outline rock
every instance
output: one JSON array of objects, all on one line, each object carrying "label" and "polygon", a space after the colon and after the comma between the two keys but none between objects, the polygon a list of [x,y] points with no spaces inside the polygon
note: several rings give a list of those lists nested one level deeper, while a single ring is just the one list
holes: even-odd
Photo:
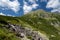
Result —
[{"label": "rock", "polygon": [[[34,30],[32,30],[32,28],[29,27],[23,28],[22,26],[16,25],[15,24],[11,24],[9,23],[9,25],[5,26],[8,27],[8,29],[12,31],[15,32],[17,37],[23,38],[25,40],[24,38],[27,38],[27,36],[31,36],[32,37],[32,40],[43,40],[43,38],[40,36],[40,34],[38,34],[38,31],[34,31]],[[27,39],[26,39],[27,40]]]},{"label": "rock", "polygon": [[57,37],[55,35],[51,35],[51,37]]},{"label": "rock", "polygon": [[23,33],[19,33],[21,34],[17,34],[15,35],[21,38],[24,38],[25,34]]},{"label": "rock", "polygon": [[21,33],[20,36],[22,38],[24,38],[25,34],[23,33]]}]

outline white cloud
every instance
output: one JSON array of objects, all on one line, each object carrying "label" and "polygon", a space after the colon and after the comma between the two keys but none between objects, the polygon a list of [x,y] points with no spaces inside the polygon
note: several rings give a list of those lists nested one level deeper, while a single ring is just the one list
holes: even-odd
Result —
[{"label": "white cloud", "polygon": [[33,9],[37,8],[38,4],[34,3],[36,4],[30,5],[33,7],[31,8],[35,8]]},{"label": "white cloud", "polygon": [[40,0],[40,2],[47,2],[49,0]]},{"label": "white cloud", "polygon": [[15,17],[15,16],[8,14],[5,16],[10,16]]},{"label": "white cloud", "polygon": [[52,8],[54,9],[50,12],[57,12],[55,11],[60,12],[60,0],[49,0],[49,2],[47,4],[46,8]]},{"label": "white cloud", "polygon": [[24,14],[28,13],[29,12],[33,9],[36,9],[38,5],[36,2],[37,1],[31,0],[28,1],[34,4],[30,5],[26,2],[24,0],[24,7],[23,5]]},{"label": "white cloud", "polygon": [[24,5],[23,10],[24,8],[24,14],[25,14],[32,10],[32,7],[30,6]]},{"label": "white cloud", "polygon": [[0,15],[6,16],[10,16],[15,17],[15,16],[8,14],[2,13],[1,11]]},{"label": "white cloud", "polygon": [[5,14],[1,12],[0,15],[7,16]]},{"label": "white cloud", "polygon": [[20,5],[18,1],[18,0],[11,1],[7,0],[0,0],[0,7],[3,7],[5,9],[10,9],[14,11],[14,12],[18,12],[19,10]]},{"label": "white cloud", "polygon": [[29,2],[33,3],[37,3],[35,2],[39,0],[37,0],[29,0]]}]

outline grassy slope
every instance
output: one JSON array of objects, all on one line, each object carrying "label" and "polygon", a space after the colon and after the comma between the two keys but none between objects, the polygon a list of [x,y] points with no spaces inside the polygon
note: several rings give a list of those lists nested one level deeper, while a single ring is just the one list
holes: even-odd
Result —
[{"label": "grassy slope", "polygon": [[[60,26],[58,27],[57,28],[50,24],[53,23],[57,23],[57,21],[60,22],[60,14],[56,14],[55,12],[55,14],[42,11],[39,10],[32,12],[28,14],[21,17],[10,17],[4,16],[0,16],[0,22],[1,22],[2,21],[8,22],[9,21],[13,24],[19,24],[20,26],[20,24],[24,27],[31,27],[35,30],[37,30],[41,32],[46,34],[49,38],[49,40],[60,40],[60,35],[57,33],[60,32],[59,28],[60,30]],[[10,37],[10,40],[16,40],[14,39],[18,40],[14,34],[15,33],[11,33],[7,31],[7,29],[2,28],[2,26],[3,25],[6,25],[2,23],[3,24],[0,23],[0,27],[1,27],[0,29],[0,36],[1,34],[0,39],[2,39],[3,40],[2,38],[6,37],[8,38],[4,39],[5,40],[8,40]],[[11,39],[11,36],[15,36],[13,37]],[[54,37],[50,36],[53,35],[54,35]],[[7,35],[7,33],[8,33],[8,34]],[[3,36],[4,37],[2,37],[2,36]]]},{"label": "grassy slope", "polygon": [[10,21],[14,23],[14,21],[17,22],[13,17],[3,16],[0,15],[0,40],[19,40],[21,39],[16,37],[16,36],[13,32],[9,32],[9,29],[4,28],[4,26],[8,23],[6,22]]},{"label": "grassy slope", "polygon": [[[60,29],[60,24],[59,27],[56,28],[53,25],[51,25],[51,23],[57,23],[57,21],[60,22],[60,17],[59,16],[60,16],[60,14],[57,14],[55,13],[55,14],[54,13],[48,13],[48,12],[40,11],[39,9],[38,11],[32,12],[26,15],[21,17],[20,20],[21,20],[27,24],[28,24],[32,26],[32,28],[35,28],[35,30],[39,30],[41,32],[41,31],[45,32],[47,34],[50,40],[60,40],[60,35],[57,33],[60,32],[60,30],[59,30]],[[51,37],[51,35],[55,35],[55,37]],[[59,28],[59,29],[58,28]]]}]

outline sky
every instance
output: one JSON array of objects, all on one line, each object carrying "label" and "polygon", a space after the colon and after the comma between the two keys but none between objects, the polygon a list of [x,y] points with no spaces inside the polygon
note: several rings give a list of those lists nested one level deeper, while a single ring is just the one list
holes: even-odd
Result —
[{"label": "sky", "polygon": [[0,15],[9,16],[21,16],[27,14],[29,12],[34,11],[40,9],[42,9],[49,12],[60,12],[60,0],[0,0]]}]

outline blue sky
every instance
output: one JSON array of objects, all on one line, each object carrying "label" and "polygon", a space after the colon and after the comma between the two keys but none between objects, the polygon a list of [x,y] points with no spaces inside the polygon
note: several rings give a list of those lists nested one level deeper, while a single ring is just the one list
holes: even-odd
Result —
[{"label": "blue sky", "polygon": [[11,16],[19,16],[27,14],[28,12],[40,9],[42,9],[49,12],[57,12],[55,11],[60,12],[59,9],[60,11],[60,0],[0,0],[0,15]]}]

